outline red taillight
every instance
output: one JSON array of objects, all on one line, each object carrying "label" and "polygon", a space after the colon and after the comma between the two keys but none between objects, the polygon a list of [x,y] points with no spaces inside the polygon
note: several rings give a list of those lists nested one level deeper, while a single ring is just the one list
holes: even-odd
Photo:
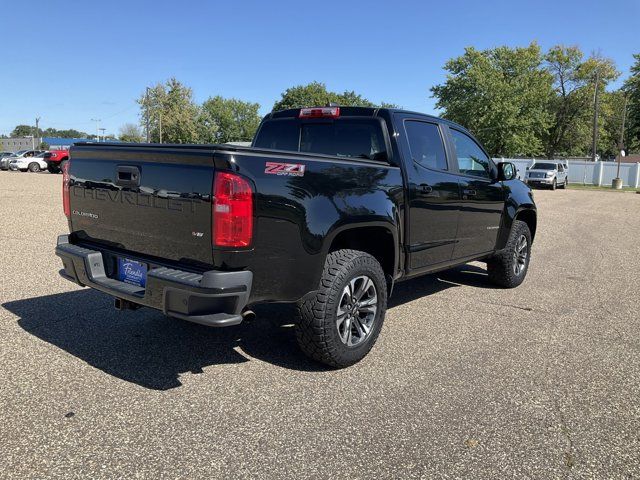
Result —
[{"label": "red taillight", "polygon": [[214,247],[248,247],[252,241],[253,225],[253,193],[250,183],[241,176],[226,172],[216,172],[213,192],[214,196],[212,208],[212,235]]},{"label": "red taillight", "polygon": [[340,115],[340,107],[321,107],[317,108],[315,107],[313,108],[302,108],[299,114],[299,118],[338,118]]},{"label": "red taillight", "polygon": [[70,201],[69,186],[70,178],[69,174],[70,160],[67,160],[65,164],[64,164],[62,168],[63,176],[63,207],[64,213],[67,218],[70,218],[71,213],[70,210]]}]

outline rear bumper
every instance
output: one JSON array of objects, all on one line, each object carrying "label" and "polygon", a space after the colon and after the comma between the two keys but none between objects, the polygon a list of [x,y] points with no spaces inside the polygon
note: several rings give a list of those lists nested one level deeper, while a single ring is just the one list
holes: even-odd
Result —
[{"label": "rear bumper", "polygon": [[102,252],[71,244],[67,235],[60,235],[58,239],[55,253],[62,259],[63,268],[60,272],[61,276],[82,286],[88,286],[118,298],[159,310],[169,316],[211,326],[229,326],[241,323],[243,310],[246,306],[250,295],[253,273],[248,271],[223,272],[214,270],[198,274],[163,267],[151,268],[147,273],[146,287],[141,287],[122,282],[106,275]]}]

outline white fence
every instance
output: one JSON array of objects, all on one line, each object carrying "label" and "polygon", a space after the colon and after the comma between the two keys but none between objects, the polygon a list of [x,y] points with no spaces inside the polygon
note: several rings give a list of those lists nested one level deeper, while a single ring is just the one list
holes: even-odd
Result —
[{"label": "white fence", "polygon": [[[569,181],[572,183],[585,183],[599,186],[612,184],[612,180],[617,176],[617,162],[596,162],[573,160],[566,161],[562,160],[557,160],[569,165],[568,171],[569,173]],[[636,188],[640,187],[640,163],[621,163],[620,168],[620,177],[623,181],[623,185]],[[507,161],[515,164],[518,172],[518,178],[523,179],[527,168],[532,166],[535,160],[522,159],[494,158],[494,161],[499,162]],[[542,162],[545,159],[538,159]]]}]

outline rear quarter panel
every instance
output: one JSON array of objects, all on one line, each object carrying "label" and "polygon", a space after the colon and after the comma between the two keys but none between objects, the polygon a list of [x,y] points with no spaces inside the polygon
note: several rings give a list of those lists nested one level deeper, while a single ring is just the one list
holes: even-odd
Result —
[{"label": "rear quarter panel", "polygon": [[[398,244],[398,227],[401,223],[401,207],[403,195],[401,173],[399,168],[380,163],[306,157],[283,154],[271,155],[263,153],[254,154],[246,152],[216,152],[214,160],[216,169],[232,170],[250,179],[256,188],[255,225],[252,248],[245,251],[214,250],[214,262],[217,266],[234,269],[249,268],[255,273],[251,301],[295,301],[317,288],[327,253],[335,236],[346,229],[362,226],[381,226],[389,230]],[[304,165],[304,175],[270,174],[265,172],[267,162],[272,162]]]}]

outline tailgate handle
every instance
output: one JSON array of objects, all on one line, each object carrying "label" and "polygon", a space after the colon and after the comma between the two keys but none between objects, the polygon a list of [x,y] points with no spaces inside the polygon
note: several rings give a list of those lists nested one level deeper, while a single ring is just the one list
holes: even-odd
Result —
[{"label": "tailgate handle", "polygon": [[140,171],[138,167],[134,166],[117,166],[116,180],[116,184],[122,186],[140,186]]}]

